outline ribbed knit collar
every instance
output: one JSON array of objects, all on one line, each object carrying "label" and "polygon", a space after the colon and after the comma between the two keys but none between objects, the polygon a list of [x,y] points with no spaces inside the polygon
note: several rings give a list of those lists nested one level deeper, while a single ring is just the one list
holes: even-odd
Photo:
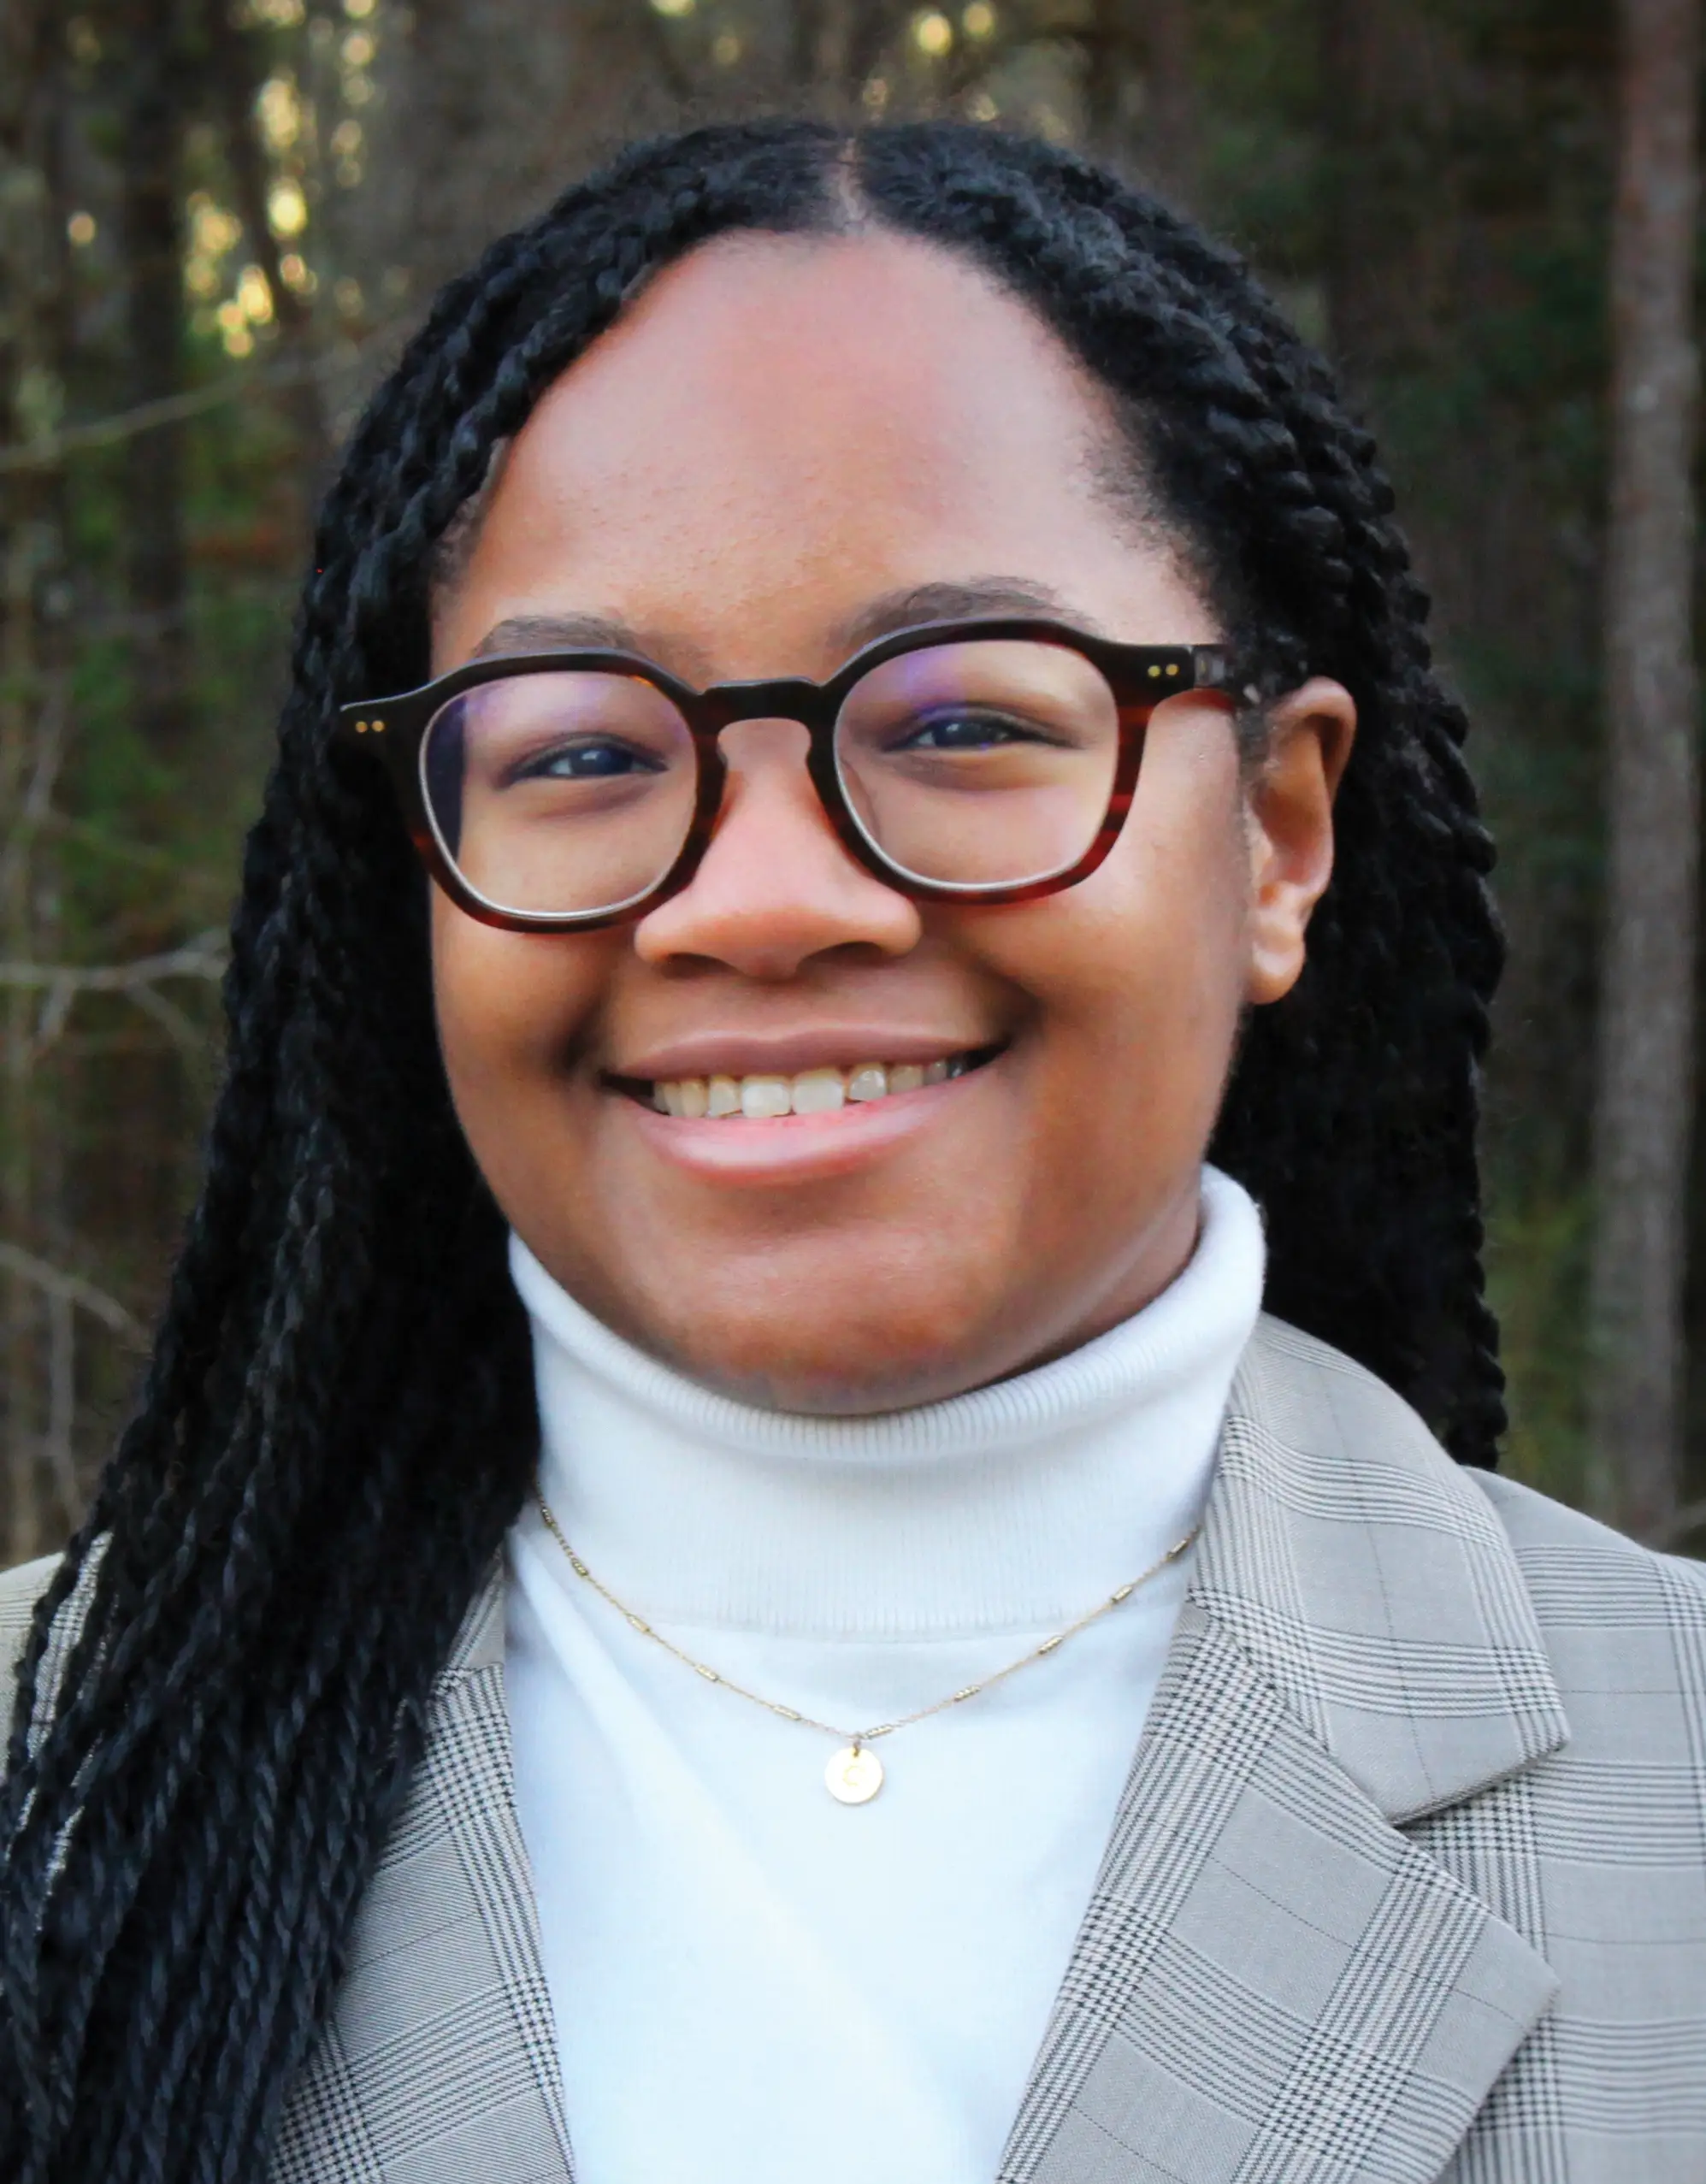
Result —
[{"label": "ribbed knit collar", "polygon": [[852,1420],[759,1409],[708,1390],[641,1353],[592,1317],[511,1237],[511,1274],[531,1319],[541,1429],[540,1491],[588,1564],[635,1609],[682,1627],[722,1626],[811,1638],[903,1638],[1035,1628],[1068,1620],[1154,1560],[1195,1522],[1206,1497],[1231,1377],[1260,1311],[1265,1258],[1260,1215],[1239,1185],[1207,1167],[1195,1253],[1177,1280],[1144,1310],[1075,1351],[1029,1372],[938,1402]]}]

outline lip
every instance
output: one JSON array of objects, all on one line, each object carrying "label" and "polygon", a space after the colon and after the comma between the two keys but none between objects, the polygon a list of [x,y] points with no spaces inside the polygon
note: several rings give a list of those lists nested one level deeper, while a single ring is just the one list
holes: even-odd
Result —
[{"label": "lip", "polygon": [[793,1076],[810,1069],[830,1066],[850,1068],[866,1063],[927,1063],[986,1049],[999,1043],[985,1029],[915,1030],[851,1022],[816,1026],[770,1036],[706,1031],[647,1048],[606,1068],[606,1080],[650,1083],[676,1081],[692,1077],[768,1075]]},{"label": "lip", "polygon": [[988,1095],[984,1082],[998,1071],[1004,1056],[1000,1054],[965,1076],[828,1113],[759,1120],[733,1117],[715,1120],[669,1117],[622,1096],[627,1121],[651,1151],[701,1181],[735,1187],[791,1186],[848,1175],[875,1164],[938,1123],[963,1117],[965,1102]]}]

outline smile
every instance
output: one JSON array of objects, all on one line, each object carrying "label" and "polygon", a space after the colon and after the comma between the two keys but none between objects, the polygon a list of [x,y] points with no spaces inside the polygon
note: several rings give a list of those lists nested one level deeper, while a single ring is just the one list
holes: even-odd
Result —
[{"label": "smile", "polygon": [[921,1062],[860,1061],[846,1067],[818,1066],[789,1075],[773,1072],[689,1077],[625,1086],[634,1095],[661,1113],[684,1119],[773,1120],[786,1117],[830,1113],[850,1105],[865,1105],[943,1083],[970,1073],[991,1059],[996,1049],[984,1048]]}]

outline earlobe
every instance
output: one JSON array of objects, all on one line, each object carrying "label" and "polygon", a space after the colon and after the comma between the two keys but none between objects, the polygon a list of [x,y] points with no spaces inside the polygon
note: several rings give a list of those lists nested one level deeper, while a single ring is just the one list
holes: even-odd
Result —
[{"label": "earlobe", "polygon": [[1331,877],[1334,853],[1333,803],[1356,732],[1355,704],[1343,684],[1317,676],[1280,700],[1269,712],[1267,750],[1248,793],[1248,832],[1251,859],[1247,1001],[1257,1006],[1278,1000],[1291,989],[1304,967],[1308,922]]}]

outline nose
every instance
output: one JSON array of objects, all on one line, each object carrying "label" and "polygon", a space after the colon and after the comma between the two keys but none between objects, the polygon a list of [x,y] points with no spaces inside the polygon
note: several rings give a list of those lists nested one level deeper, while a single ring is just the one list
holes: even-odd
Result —
[{"label": "nose", "polygon": [[657,966],[690,958],[714,961],[753,979],[776,983],[794,978],[811,959],[833,950],[853,948],[899,957],[916,945],[922,931],[917,906],[857,864],[840,843],[806,770],[807,732],[800,723],[778,720],[741,722],[723,731],[721,745],[728,771],[723,799],[711,842],[689,885],[646,914],[635,928],[634,944],[642,959]]}]

